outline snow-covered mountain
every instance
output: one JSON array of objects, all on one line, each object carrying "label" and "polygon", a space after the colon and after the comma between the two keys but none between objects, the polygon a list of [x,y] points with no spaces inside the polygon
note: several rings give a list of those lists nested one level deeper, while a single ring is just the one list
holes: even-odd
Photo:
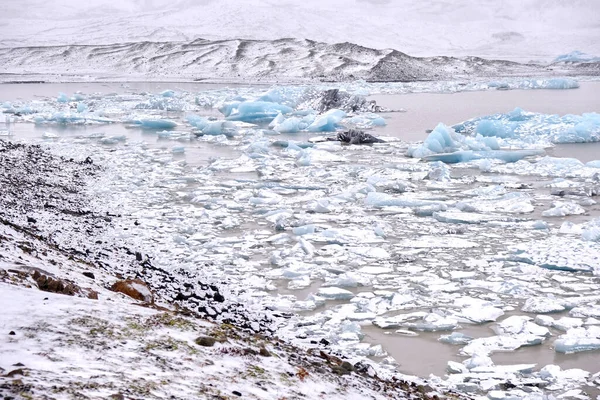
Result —
[{"label": "snow-covered mountain", "polygon": [[285,81],[335,81],[363,79],[369,81],[405,81],[462,79],[480,77],[548,75],[598,75],[600,63],[589,63],[579,64],[563,63],[544,66],[503,61],[488,60],[472,57],[461,58],[443,57],[415,58],[395,50],[378,50],[349,43],[330,44],[308,40],[284,39],[269,41],[245,40],[231,40],[215,41],[201,39],[190,42],[141,42],[110,45],[74,45],[6,48],[0,49],[0,63],[4,68],[3,80],[12,80],[12,74],[42,77],[61,75],[58,80],[85,79],[89,77],[104,79],[139,80],[216,80],[266,82]]},{"label": "snow-covered mountain", "polygon": [[596,0],[459,0],[453,1],[433,0],[215,0],[90,0],[85,2],[70,0],[2,0],[0,7],[0,46],[16,46],[82,44],[107,44],[148,41],[191,41],[201,38],[216,40],[239,38],[261,40],[288,38],[308,39],[329,43],[349,42],[377,49],[392,48],[414,56],[471,56],[527,62],[531,60],[549,62],[559,55],[578,50],[592,54],[600,54],[600,25],[597,17],[600,13],[600,3]]}]

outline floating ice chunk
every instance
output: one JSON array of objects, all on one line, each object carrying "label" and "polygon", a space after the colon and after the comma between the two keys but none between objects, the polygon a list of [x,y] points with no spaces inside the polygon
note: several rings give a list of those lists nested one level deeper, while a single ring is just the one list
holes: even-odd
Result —
[{"label": "floating ice chunk", "polygon": [[469,372],[483,374],[487,373],[502,374],[529,374],[533,372],[533,370],[537,364],[517,364],[513,365],[506,365],[480,366],[472,368]]},{"label": "floating ice chunk", "polygon": [[450,168],[445,164],[439,161],[435,161],[430,163],[431,170],[426,177],[431,180],[438,181],[447,182],[451,180],[451,175]]},{"label": "floating ice chunk", "polygon": [[393,268],[380,266],[366,266],[361,268],[356,272],[370,275],[374,275],[387,274],[394,272]]},{"label": "floating ice chunk", "polygon": [[582,239],[587,241],[594,242],[600,242],[600,218],[596,218],[584,224],[581,235]]},{"label": "floating ice chunk", "polygon": [[522,306],[521,310],[525,312],[534,313],[550,313],[564,311],[565,309],[564,305],[559,301],[555,299],[551,298],[546,298],[534,297],[526,300],[525,304]]},{"label": "floating ice chunk", "polygon": [[245,101],[243,102],[234,102],[220,110],[225,116],[227,121],[259,122],[270,122],[279,114],[286,114],[294,111],[290,107],[276,103],[263,101]]},{"label": "floating ice chunk", "polygon": [[467,307],[461,310],[461,311],[455,315],[462,321],[478,324],[486,322],[492,322],[501,316],[504,315],[504,311],[496,307],[488,305],[480,305],[478,306],[473,306]]},{"label": "floating ice chunk", "polygon": [[419,158],[438,153],[450,153],[460,149],[457,143],[460,139],[460,137],[448,127],[440,123],[435,128],[428,136],[425,140],[422,145],[414,147],[409,147],[408,154],[411,157]]},{"label": "floating ice chunk", "polygon": [[496,328],[496,333],[502,335],[513,335],[522,334],[546,337],[550,336],[550,332],[546,327],[540,326],[530,321],[533,319],[526,316],[519,316],[515,315],[507,318],[498,324]]},{"label": "floating ice chunk", "polygon": [[307,127],[300,118],[295,117],[291,117],[275,125],[273,128],[274,131],[282,133],[295,133]]},{"label": "floating ice chunk", "polygon": [[464,361],[463,360],[463,365],[469,370],[480,367],[489,367],[494,365],[494,364],[491,358],[485,354],[475,353],[472,357]]},{"label": "floating ice chunk", "polygon": [[173,146],[171,151],[175,154],[181,154],[185,152],[185,147],[183,146]]},{"label": "floating ice chunk", "polygon": [[473,338],[469,336],[459,332],[454,332],[448,335],[442,335],[438,340],[444,343],[446,343],[456,345],[461,345],[468,344],[471,340],[472,342]]},{"label": "floating ice chunk", "polygon": [[479,224],[491,222],[512,222],[517,221],[515,218],[507,217],[503,215],[491,214],[483,214],[468,212],[454,211],[433,212],[433,218],[441,222],[460,224]]},{"label": "floating ice chunk", "polygon": [[348,160],[343,156],[338,155],[325,150],[316,149],[312,148],[307,148],[300,151],[297,157],[297,164],[301,166],[307,166],[312,165],[316,163],[337,162],[344,162]]},{"label": "floating ice chunk", "polygon": [[88,106],[84,103],[83,102],[79,102],[77,105],[77,111],[78,113],[82,113],[88,110]]},{"label": "floating ice chunk", "polygon": [[325,282],[323,285],[324,287],[333,286],[342,288],[347,287],[370,286],[371,282],[368,277],[365,277],[357,274],[351,273],[345,273],[340,275],[339,275],[333,279]]},{"label": "floating ice chunk", "polygon": [[112,136],[104,137],[99,140],[100,143],[107,145],[112,145],[116,144],[120,142],[123,142],[127,140],[127,137],[124,135],[114,135]]},{"label": "floating ice chunk", "polygon": [[208,123],[205,127],[201,129],[202,134],[209,135],[224,135],[227,137],[232,137],[238,134],[236,125],[229,121],[213,121]]},{"label": "floating ice chunk", "polygon": [[507,213],[529,213],[535,210],[530,197],[527,193],[511,192],[498,197],[496,197],[485,199],[477,199],[466,201],[462,201],[456,204],[456,208],[462,211],[473,212],[479,212],[484,213],[501,211]]},{"label": "floating ice chunk", "polygon": [[306,225],[302,226],[293,228],[292,232],[296,235],[299,236],[310,234],[314,233],[316,229],[314,225]]},{"label": "floating ice chunk", "polygon": [[544,380],[550,382],[560,382],[562,386],[567,381],[573,381],[583,383],[588,379],[590,373],[581,369],[575,369],[561,370],[560,366],[556,365],[547,365],[539,371],[539,377]]},{"label": "floating ice chunk", "polygon": [[53,132],[45,132],[42,134],[42,138],[47,139],[55,139],[59,137],[59,135]]},{"label": "floating ice chunk", "polygon": [[554,328],[565,332],[571,329],[580,327],[583,325],[583,321],[579,318],[565,317],[563,317],[558,320],[553,322],[552,327],[555,327]]},{"label": "floating ice chunk", "polygon": [[600,326],[587,326],[589,327],[573,328],[568,330],[566,334],[560,336],[554,343],[555,351],[561,353],[572,353],[584,351],[596,350],[600,349]]},{"label": "floating ice chunk", "polygon": [[406,322],[400,325],[401,327],[410,329],[412,330],[429,332],[444,331],[456,329],[459,327],[458,322],[456,318],[442,316],[438,314],[434,313],[429,313],[423,317],[421,321],[411,322]]},{"label": "floating ice chunk", "polygon": [[448,361],[447,366],[447,371],[452,374],[463,374],[468,372],[468,368],[464,365],[460,363],[452,361]]},{"label": "floating ice chunk", "polygon": [[332,109],[317,117],[307,128],[308,131],[313,132],[328,132],[335,131],[341,121],[346,115],[344,111],[336,109]]},{"label": "floating ice chunk", "polygon": [[65,103],[69,102],[70,99],[69,96],[64,93],[60,92],[57,98],[57,102],[61,103]]},{"label": "floating ice chunk", "polygon": [[[387,259],[391,256],[385,249],[376,247],[367,247],[361,246],[359,247],[348,247],[347,250],[351,253],[367,258],[383,259]],[[371,271],[376,272],[374,271],[379,271],[379,273],[386,273],[381,270],[373,269]],[[384,267],[371,267],[374,268],[386,268]]]},{"label": "floating ice chunk", "polygon": [[590,161],[585,164],[587,167],[596,168],[600,168],[600,160],[592,160],[594,161]]},{"label": "floating ice chunk", "polygon": [[177,124],[175,121],[164,119],[142,119],[134,121],[134,122],[142,127],[142,128],[147,129],[157,130],[162,129],[164,130],[176,128]]},{"label": "floating ice chunk", "polygon": [[292,290],[296,290],[305,288],[310,286],[311,282],[310,278],[308,275],[304,275],[292,280],[288,283],[288,289]]},{"label": "floating ice chunk", "polygon": [[170,98],[175,96],[175,91],[167,89],[160,93],[161,96],[165,97]]},{"label": "floating ice chunk", "polygon": [[511,247],[511,251],[510,260],[536,265],[542,268],[553,270],[595,272],[594,273],[600,274],[600,266],[598,266],[597,255],[600,250],[599,243],[580,240],[561,235],[550,237],[544,240],[525,242]]},{"label": "floating ice chunk", "polygon": [[567,202],[557,201],[553,203],[553,208],[550,209],[543,212],[542,215],[546,217],[563,217],[569,215],[578,215],[586,213],[585,209],[576,203],[572,202]]},{"label": "floating ice chunk", "polygon": [[435,205],[440,205],[445,208],[445,203],[435,201],[418,199],[419,198],[403,197],[393,196],[385,193],[375,192],[369,192],[365,200],[365,205],[367,206],[380,208],[383,207],[415,207]]},{"label": "floating ice chunk", "polygon": [[374,320],[373,324],[383,329],[398,328],[403,327],[406,322],[408,321],[421,319],[427,316],[429,313],[418,311],[420,312],[415,312],[406,314],[402,314],[391,317],[379,317]]},{"label": "floating ice chunk", "polygon": [[355,116],[346,120],[345,123],[355,125],[361,128],[365,128],[379,126],[384,126],[388,123],[381,117],[376,114],[367,113]]},{"label": "floating ice chunk", "polygon": [[422,236],[416,239],[404,239],[397,243],[397,247],[426,248],[472,248],[481,246],[478,243],[457,237],[445,236]]},{"label": "floating ice chunk", "polygon": [[[575,115],[569,114],[564,116],[527,112],[518,108],[506,114],[497,114],[475,118],[454,126],[457,132],[465,134],[484,134],[490,137],[497,137],[521,141],[521,143],[537,143],[541,144],[545,142],[560,143],[569,143],[594,142],[600,140],[600,114],[594,113],[585,113],[581,115]],[[557,81],[557,85],[561,84]]]},{"label": "floating ice chunk", "polygon": [[509,163],[514,163],[524,158],[543,154],[544,150],[531,149],[533,150],[496,150],[474,151],[470,150],[458,151],[451,153],[445,153],[430,155],[422,157],[425,161],[441,161],[445,163],[457,163],[466,162],[483,159],[497,159]]},{"label": "floating ice chunk", "polygon": [[489,354],[500,351],[512,351],[524,346],[540,345],[544,341],[545,337],[523,334],[517,335],[507,335],[478,338],[474,339],[461,350],[461,352],[468,355],[481,354]]},{"label": "floating ice chunk", "polygon": [[348,300],[354,297],[354,294],[348,290],[335,287],[322,287],[318,290],[317,295],[329,300]]},{"label": "floating ice chunk", "polygon": [[317,213],[327,213],[331,212],[333,208],[333,204],[331,204],[330,200],[323,198],[325,199],[320,199],[312,201],[308,203],[307,208],[310,211]]}]

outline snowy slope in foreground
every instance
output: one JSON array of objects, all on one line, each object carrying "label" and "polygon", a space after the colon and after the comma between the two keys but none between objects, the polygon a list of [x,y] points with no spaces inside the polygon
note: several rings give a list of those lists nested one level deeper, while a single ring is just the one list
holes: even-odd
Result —
[{"label": "snowy slope in foreground", "polygon": [[369,81],[398,81],[443,80],[480,77],[553,75],[599,75],[600,63],[562,63],[543,66],[482,59],[473,57],[461,58],[440,57],[422,58],[412,57],[393,49],[378,50],[347,43],[330,44],[308,40],[282,39],[272,41],[234,40],[215,41],[199,39],[191,42],[145,42],[108,45],[83,45],[5,48],[0,48],[0,61],[5,73],[3,80],[12,80],[11,75],[39,76],[60,75],[56,80],[68,81],[77,77],[85,79],[103,78],[107,79],[146,80],[166,79],[181,80],[197,80],[214,79],[265,81],[316,80],[335,81],[363,79]]},{"label": "snowy slope in foreground", "polygon": [[472,56],[516,60],[522,62],[533,60],[548,62],[557,56],[575,50],[599,55],[600,26],[597,22],[600,6],[597,0],[558,1],[538,0],[459,0],[450,2],[442,0],[327,0],[291,0],[283,2],[274,0],[250,0],[246,1],[224,0],[130,0],[118,2],[107,0],[93,0],[82,2],[70,0],[43,1],[39,0],[3,0],[0,15],[0,45],[19,46],[75,44],[109,44],[127,41],[190,41],[200,37],[215,40],[238,38],[265,40],[285,38],[304,38],[331,43],[347,41],[374,48],[393,48],[415,56]]}]

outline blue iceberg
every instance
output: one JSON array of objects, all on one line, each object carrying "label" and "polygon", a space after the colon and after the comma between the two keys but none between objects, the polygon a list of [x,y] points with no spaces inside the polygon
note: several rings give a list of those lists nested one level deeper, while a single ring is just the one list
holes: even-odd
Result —
[{"label": "blue iceberg", "polygon": [[509,139],[516,139],[526,143],[539,143],[543,142],[560,143],[580,143],[600,141],[600,114],[593,112],[580,115],[567,114],[562,117],[558,115],[528,112],[516,107],[514,110],[508,113],[501,113],[472,119],[458,124],[453,127],[457,133],[469,135],[479,134],[485,137],[493,137]]},{"label": "blue iceberg", "polygon": [[57,98],[57,102],[61,103],[65,103],[69,102],[69,98],[67,94],[60,92]]},{"label": "blue iceberg", "polygon": [[344,111],[337,109],[332,109],[321,115],[316,118],[307,128],[308,131],[313,132],[328,132],[335,131],[338,127],[338,125],[341,121],[347,115]]},{"label": "blue iceberg", "polygon": [[133,122],[145,129],[157,129],[166,130],[175,128],[177,125],[177,123],[173,121],[165,119],[140,119]]},{"label": "blue iceberg", "polygon": [[287,114],[293,112],[292,108],[278,103],[263,101],[245,101],[243,102],[234,102],[223,105],[220,110],[225,116],[227,120],[232,121],[255,122],[270,122],[279,114]]}]

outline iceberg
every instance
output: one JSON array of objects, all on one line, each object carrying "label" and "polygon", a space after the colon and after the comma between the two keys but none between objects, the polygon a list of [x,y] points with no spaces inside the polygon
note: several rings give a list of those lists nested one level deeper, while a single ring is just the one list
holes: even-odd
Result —
[{"label": "iceberg", "polygon": [[68,95],[64,93],[60,92],[57,98],[57,102],[61,103],[65,103],[69,102],[70,99]]},{"label": "iceberg", "polygon": [[449,127],[443,124],[438,124],[421,145],[410,146],[407,151],[408,156],[416,158],[421,158],[427,161],[440,161],[446,163],[459,163],[482,159],[498,159],[507,162],[515,162],[527,157],[543,154],[543,150],[538,149],[516,150],[501,150],[495,135],[488,131],[483,132],[489,135],[487,137],[479,133],[472,136],[465,136]]},{"label": "iceberg", "polygon": [[478,134],[484,137],[493,138],[511,139],[526,144],[542,144],[546,142],[555,143],[580,143],[600,141],[600,114],[594,112],[577,115],[569,114],[562,116],[551,114],[528,112],[516,107],[513,111],[506,113],[501,113],[475,118],[453,126],[456,132],[472,136]]},{"label": "iceberg", "polygon": [[338,125],[341,121],[346,115],[344,111],[337,109],[332,109],[317,117],[306,129],[310,132],[328,132],[335,131],[338,127]]},{"label": "iceberg", "polygon": [[174,121],[165,119],[140,119],[134,121],[134,123],[145,129],[159,130],[166,130],[175,128],[178,124]]},{"label": "iceberg", "polygon": [[294,110],[290,107],[276,103],[264,101],[246,101],[242,102],[236,102],[230,103],[220,110],[225,116],[226,120],[231,121],[256,122],[271,122],[279,114],[286,114],[290,113]]}]

